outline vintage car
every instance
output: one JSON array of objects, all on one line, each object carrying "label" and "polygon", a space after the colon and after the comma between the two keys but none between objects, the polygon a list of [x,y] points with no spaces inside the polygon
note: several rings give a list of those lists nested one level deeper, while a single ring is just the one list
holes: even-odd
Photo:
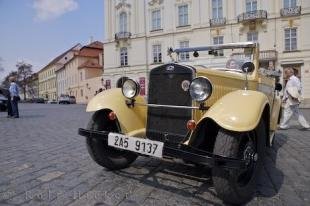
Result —
[{"label": "vintage car", "polygon": [[[87,107],[87,112],[94,112],[87,129],[79,128],[79,134],[86,137],[87,147],[90,155],[95,162],[102,166],[112,170],[126,168],[136,159],[138,155],[151,156],[158,158],[178,158],[196,165],[211,166],[213,183],[218,196],[225,202],[235,204],[243,204],[250,200],[255,193],[257,181],[263,166],[266,146],[271,146],[277,126],[281,102],[277,91],[282,89],[273,76],[260,72],[259,63],[259,44],[251,42],[243,42],[192,48],[170,49],[169,54],[172,58],[172,62],[153,68],[149,74],[148,92],[147,101],[139,93],[139,85],[134,79],[127,79],[121,89],[115,89],[107,90],[99,94],[90,101]],[[182,63],[176,57],[193,53],[195,60]]]}]

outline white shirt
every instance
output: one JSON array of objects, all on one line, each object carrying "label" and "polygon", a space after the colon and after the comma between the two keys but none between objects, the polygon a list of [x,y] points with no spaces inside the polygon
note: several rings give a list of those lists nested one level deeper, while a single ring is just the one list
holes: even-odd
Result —
[{"label": "white shirt", "polygon": [[18,96],[19,96],[19,90],[17,84],[15,82],[11,82],[10,87],[9,86],[10,95],[11,97]]},{"label": "white shirt", "polygon": [[300,78],[298,78],[294,75],[292,75],[289,79],[287,83],[284,91],[283,100],[288,100],[288,104],[291,105],[299,104],[300,102],[297,100],[292,99],[290,95],[287,92],[287,88],[291,87],[295,87],[298,88],[299,93],[301,94],[301,83],[299,79]]}]

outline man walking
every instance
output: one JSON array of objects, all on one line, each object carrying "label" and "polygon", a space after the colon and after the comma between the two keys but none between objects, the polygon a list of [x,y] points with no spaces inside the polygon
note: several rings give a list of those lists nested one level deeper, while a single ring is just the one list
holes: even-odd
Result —
[{"label": "man walking", "polygon": [[285,77],[288,79],[284,92],[283,98],[284,108],[283,118],[281,123],[280,125],[280,129],[288,129],[289,127],[288,123],[293,115],[295,115],[298,119],[299,123],[301,124],[303,128],[308,129],[310,128],[310,126],[302,114],[299,109],[299,107],[301,96],[301,85],[300,81],[294,74],[294,70],[291,68],[286,68],[284,72]]},{"label": "man walking", "polygon": [[14,76],[11,76],[9,79],[10,83],[10,87],[9,89],[11,98],[11,102],[12,112],[13,118],[19,118],[18,104],[19,98],[19,90],[17,84],[15,83],[16,79]]}]

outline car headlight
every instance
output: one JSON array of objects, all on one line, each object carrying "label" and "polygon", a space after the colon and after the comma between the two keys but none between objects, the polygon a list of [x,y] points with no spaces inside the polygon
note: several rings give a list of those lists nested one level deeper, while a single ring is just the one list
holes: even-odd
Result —
[{"label": "car headlight", "polygon": [[123,84],[122,88],[122,92],[124,96],[131,99],[135,97],[139,94],[140,90],[140,85],[135,81],[131,79],[127,79]]},{"label": "car headlight", "polygon": [[211,96],[212,92],[212,85],[210,81],[207,78],[203,77],[198,77],[194,79],[193,79],[190,85],[189,91],[192,99],[198,102],[202,102],[206,100]]}]

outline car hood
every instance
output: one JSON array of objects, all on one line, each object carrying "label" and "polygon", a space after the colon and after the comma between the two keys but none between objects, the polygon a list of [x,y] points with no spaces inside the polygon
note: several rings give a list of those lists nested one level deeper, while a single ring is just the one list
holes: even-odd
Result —
[{"label": "car hood", "polygon": [[7,98],[0,94],[0,100],[5,101],[7,100]]}]

